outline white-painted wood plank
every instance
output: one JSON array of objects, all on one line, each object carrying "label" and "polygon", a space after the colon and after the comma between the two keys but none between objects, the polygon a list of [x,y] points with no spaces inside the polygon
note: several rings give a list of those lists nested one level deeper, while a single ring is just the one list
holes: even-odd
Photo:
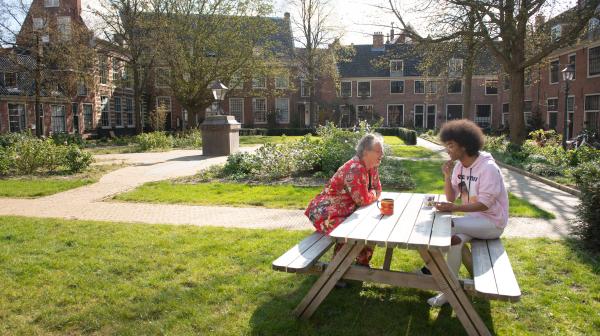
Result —
[{"label": "white-painted wood plank", "polygon": [[308,249],[300,254],[296,259],[287,266],[287,270],[292,270],[299,271],[307,269],[309,267],[323,255],[330,247],[334,241],[331,237],[327,236],[322,236],[319,240]]},{"label": "white-painted wood plank", "polygon": [[398,221],[387,240],[387,246],[406,245],[414,226],[416,220],[419,214],[423,200],[424,194],[413,194],[405,209],[398,220]]},{"label": "white-painted wood plank", "polygon": [[[426,197],[430,195],[424,195],[422,207],[416,220],[412,231],[408,240],[408,246],[416,247],[417,248],[421,246],[428,246],[429,244],[432,231],[432,227],[435,216],[435,208],[432,206],[426,206]],[[434,195],[434,201],[438,200],[439,195]]]},{"label": "white-painted wood plank", "polygon": [[347,236],[367,217],[365,216],[372,212],[376,214],[379,210],[375,202],[367,206],[362,207],[358,209],[347,218],[335,229],[330,233],[330,236],[339,239],[337,240],[343,239],[345,242]]},{"label": "white-painted wood plank", "polygon": [[492,240],[487,240],[487,243],[491,261],[493,266],[497,289],[499,295],[517,298],[521,296],[521,292],[507,254],[500,239],[496,239]]},{"label": "white-painted wood plank", "polygon": [[295,260],[300,255],[307,250],[324,236],[323,234],[318,232],[314,232],[309,236],[301,241],[278,258],[272,263],[273,267],[276,269],[286,270],[287,266]]},{"label": "white-painted wood plank", "polygon": [[475,239],[471,241],[471,249],[473,260],[473,274],[476,292],[493,295],[498,295],[495,277],[486,240],[481,240]]},{"label": "white-painted wood plank", "polygon": [[[378,207],[377,210],[373,210],[367,214],[363,220],[346,237],[346,241],[358,241],[365,242],[370,234],[377,225],[382,218],[381,212]],[[379,201],[388,198],[395,199],[400,194],[389,192],[383,192],[380,196]],[[377,205],[381,207],[381,204]],[[394,204],[395,207],[395,201]]]},{"label": "white-painted wood plank", "polygon": [[[429,244],[431,246],[437,247],[445,251],[450,247],[451,241],[451,224],[452,214],[447,212],[440,212],[436,211],[432,229],[431,236]],[[445,195],[439,195],[438,202],[445,202],[446,199]]]},{"label": "white-painted wood plank", "polygon": [[400,217],[406,210],[410,200],[413,194],[409,193],[402,193],[397,195],[394,204],[394,214],[391,216],[385,216],[380,220],[367,239],[367,244],[376,244],[382,246],[386,246],[388,238],[396,225],[398,225]]}]

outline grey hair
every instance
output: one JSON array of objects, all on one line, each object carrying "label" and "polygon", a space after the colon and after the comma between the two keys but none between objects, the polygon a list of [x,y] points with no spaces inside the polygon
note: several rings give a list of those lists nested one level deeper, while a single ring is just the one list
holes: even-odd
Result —
[{"label": "grey hair", "polygon": [[356,147],[356,154],[361,160],[364,155],[365,151],[372,150],[375,144],[378,143],[380,144],[383,150],[384,141],[382,136],[377,133],[368,133],[361,138],[358,143]]}]

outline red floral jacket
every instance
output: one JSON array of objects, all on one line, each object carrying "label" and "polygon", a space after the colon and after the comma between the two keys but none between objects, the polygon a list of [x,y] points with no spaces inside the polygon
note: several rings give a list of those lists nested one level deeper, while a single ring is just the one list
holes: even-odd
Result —
[{"label": "red floral jacket", "polygon": [[344,164],[338,170],[326,185],[323,191],[312,200],[306,209],[305,214],[313,224],[317,231],[328,234],[359,207],[370,204],[378,199],[382,191],[378,170],[375,168],[369,170],[360,162],[359,158],[355,156]]}]

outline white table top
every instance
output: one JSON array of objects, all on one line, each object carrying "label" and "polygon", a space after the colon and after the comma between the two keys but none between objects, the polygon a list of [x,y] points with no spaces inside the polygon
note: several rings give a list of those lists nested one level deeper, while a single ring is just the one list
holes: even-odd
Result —
[{"label": "white table top", "polygon": [[445,250],[449,249],[451,237],[451,213],[436,212],[435,208],[426,206],[426,196],[434,196],[436,201],[445,201],[445,195],[430,194],[383,192],[380,198],[394,198],[394,215],[386,216],[382,215],[376,203],[359,208],[334,230],[329,235],[339,242],[358,242],[386,247],[404,247],[417,249],[424,247],[435,247]]}]

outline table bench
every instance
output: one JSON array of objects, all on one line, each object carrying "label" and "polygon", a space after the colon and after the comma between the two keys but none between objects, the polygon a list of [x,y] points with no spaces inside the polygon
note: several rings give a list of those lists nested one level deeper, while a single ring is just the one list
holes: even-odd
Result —
[{"label": "table bench", "polygon": [[[381,216],[375,204],[360,208],[351,215],[328,236],[317,232],[313,233],[275,260],[272,265],[275,270],[292,273],[319,274],[319,278],[294,312],[298,317],[309,318],[333,288],[336,282],[341,279],[367,281],[395,286],[440,291],[447,294],[449,301],[468,334],[473,335],[490,335],[489,331],[473,307],[464,290],[475,295],[491,299],[518,301],[521,293],[507,254],[500,240],[472,240],[471,251],[463,259],[474,279],[457,279],[448,268],[442,253],[450,248],[451,228],[451,214],[438,212],[424,204],[425,194],[397,193],[383,193],[382,198],[395,198],[395,213],[390,216]],[[394,271],[390,269],[393,251],[398,248],[416,248],[433,275],[424,275],[411,272]],[[387,249],[382,269],[374,269],[351,264],[365,245],[377,245]],[[345,243],[330,263],[323,263],[318,260],[337,242]],[[436,200],[444,200],[443,195],[436,195]]]}]

